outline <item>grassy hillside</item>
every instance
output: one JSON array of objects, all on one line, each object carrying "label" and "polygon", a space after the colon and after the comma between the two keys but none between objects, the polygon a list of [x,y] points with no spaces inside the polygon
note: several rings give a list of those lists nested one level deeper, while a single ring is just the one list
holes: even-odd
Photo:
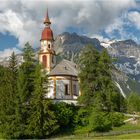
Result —
[{"label": "grassy hillside", "polygon": [[102,133],[98,133],[92,132],[88,134],[86,130],[87,129],[83,129],[80,131],[79,129],[78,133],[76,132],[72,134],[68,133],[68,134],[56,136],[56,138],[52,138],[52,140],[76,140],[78,139],[83,140],[87,139],[85,140],[96,140],[100,139],[104,140],[113,139],[136,139],[140,138],[140,121],[138,118],[137,123],[127,123],[119,127],[114,127],[110,132]]}]

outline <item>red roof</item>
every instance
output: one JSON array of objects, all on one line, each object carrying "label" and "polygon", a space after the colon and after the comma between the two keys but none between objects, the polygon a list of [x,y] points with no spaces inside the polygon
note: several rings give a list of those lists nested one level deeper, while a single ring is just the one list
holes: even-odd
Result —
[{"label": "red roof", "polygon": [[50,27],[45,27],[43,31],[42,30],[41,40],[54,40],[53,35],[53,33]]}]

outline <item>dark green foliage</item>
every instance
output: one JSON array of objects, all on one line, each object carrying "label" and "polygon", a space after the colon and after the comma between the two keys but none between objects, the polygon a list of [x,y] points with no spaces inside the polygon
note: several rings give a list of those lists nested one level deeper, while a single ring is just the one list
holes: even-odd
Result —
[{"label": "dark green foliage", "polygon": [[7,138],[13,138],[19,134],[16,134],[15,132],[16,128],[15,124],[16,126],[16,116],[17,118],[15,111],[16,113],[16,97],[14,92],[13,94],[13,85],[11,81],[13,80],[11,75],[11,71],[10,70],[6,68],[0,67],[0,78],[1,76],[0,81],[0,130],[6,139]]},{"label": "dark green foliage", "polygon": [[112,126],[111,121],[109,118],[107,113],[105,112],[93,112],[90,116],[89,120],[89,124],[91,127],[92,132],[93,131],[102,132],[106,132],[110,130],[111,130]]},{"label": "dark green foliage", "polygon": [[25,46],[25,48],[23,50],[24,61],[21,66],[20,66],[18,70],[17,85],[17,93],[15,94],[17,98],[16,104],[17,102],[16,108],[16,112],[18,124],[20,124],[18,130],[19,136],[20,138],[24,138],[28,137],[26,135],[27,119],[30,113],[29,110],[30,106],[30,101],[31,95],[34,89],[34,85],[33,81],[34,79],[35,65],[36,65],[34,60],[33,57],[33,50],[29,44],[30,43],[26,43]]},{"label": "dark green foliage", "polygon": [[34,57],[34,52],[32,48],[29,43],[26,43],[24,48],[23,51],[23,55],[24,61],[22,65],[20,67],[20,71],[22,71],[23,76],[25,80],[24,83],[26,84],[25,89],[26,92],[24,93],[25,99],[25,101],[28,101],[30,98],[32,91],[33,93],[34,86],[34,82],[33,84],[34,79],[34,75],[36,63]]},{"label": "dark green foliage", "polygon": [[86,106],[88,106],[92,104],[93,102],[93,92],[95,92],[97,87],[96,87],[97,85],[95,83],[97,79],[97,75],[98,71],[97,67],[98,63],[97,63],[99,60],[99,53],[91,46],[89,45],[85,47],[81,53],[79,61],[80,73],[79,72],[80,84],[80,88],[82,92],[82,96],[79,98],[79,102],[85,105]]},{"label": "dark green foliage", "polygon": [[79,99],[79,103],[83,104],[86,107],[93,107],[100,111],[106,111],[121,110],[118,107],[117,102],[118,104],[120,94],[119,93],[116,86],[113,81],[112,78],[111,73],[112,63],[111,59],[108,54],[106,50],[104,50],[100,53],[97,52],[91,45],[87,45],[82,51],[80,56],[79,63],[80,71],[79,75],[80,83],[80,90],[81,88],[82,95]]},{"label": "dark green foliage", "polygon": [[59,130],[61,130],[61,131],[69,128],[69,129],[73,127],[74,127],[74,121],[76,120],[74,120],[77,113],[77,107],[73,105],[70,105],[66,103],[62,102],[58,103],[54,105],[54,109],[57,121],[59,126]]},{"label": "dark green foliage", "polygon": [[89,124],[89,117],[88,119],[89,115],[89,111],[86,109],[81,107],[78,111],[78,112],[75,118],[74,117],[75,121],[76,127],[79,128],[86,126]]},{"label": "dark green foliage", "polygon": [[118,127],[124,124],[124,115],[122,113],[116,112],[110,112],[108,117],[110,120],[113,128],[114,127]]},{"label": "dark green foliage", "polygon": [[29,43],[30,42],[27,42],[24,47],[23,50],[24,54],[23,52],[23,58],[25,62],[34,62],[35,60],[34,59],[34,55],[35,57],[34,51],[32,47]]},{"label": "dark green foliage", "polygon": [[18,69],[16,56],[13,52],[9,60],[9,64],[8,68],[0,68],[1,78],[0,90],[0,94],[1,102],[0,100],[1,105],[0,116],[1,116],[1,120],[0,129],[3,134],[5,138],[17,138],[19,136],[18,125],[17,107],[17,73]]},{"label": "dark green foliage", "polygon": [[127,110],[129,113],[138,112],[140,111],[140,96],[136,93],[131,93],[127,98]]},{"label": "dark green foliage", "polygon": [[[56,121],[54,113],[50,108],[51,107],[51,103],[49,100],[45,99],[45,95],[47,92],[48,82],[47,75],[42,75],[41,68],[41,66],[37,64],[34,77],[34,90],[31,96],[30,103],[30,114],[29,116],[27,130],[27,134],[33,138],[44,138],[48,135],[52,133],[57,128]],[[45,86],[45,87],[43,86],[44,84]]]}]

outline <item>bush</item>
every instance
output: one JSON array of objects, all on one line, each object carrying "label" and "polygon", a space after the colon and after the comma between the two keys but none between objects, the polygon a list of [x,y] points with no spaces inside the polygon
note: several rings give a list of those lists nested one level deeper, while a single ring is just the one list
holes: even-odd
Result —
[{"label": "bush", "polygon": [[90,117],[89,122],[91,127],[91,131],[104,132],[111,130],[112,129],[111,125],[112,127],[111,123],[110,118],[109,118],[107,113],[103,112],[93,112]]},{"label": "bush", "polygon": [[75,123],[77,127],[77,128],[87,126],[89,123],[89,117],[88,119],[89,115],[89,114],[87,110],[83,108],[80,108],[78,111],[77,115],[75,117]]},{"label": "bush", "polygon": [[59,127],[59,129],[64,130],[67,128],[74,127],[74,123],[75,123],[74,121],[77,110],[77,107],[73,105],[68,104],[63,102],[59,102],[61,103],[54,104],[54,110],[55,114]]},{"label": "bush", "polygon": [[112,125],[112,127],[118,127],[124,124],[123,120],[124,122],[124,115],[121,113],[115,112],[111,112],[113,113],[109,113],[109,117],[111,121]]}]

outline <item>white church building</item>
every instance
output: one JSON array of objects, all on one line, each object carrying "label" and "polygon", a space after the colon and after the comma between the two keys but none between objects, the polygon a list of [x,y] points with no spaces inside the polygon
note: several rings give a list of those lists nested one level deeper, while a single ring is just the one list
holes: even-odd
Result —
[{"label": "white church building", "polygon": [[48,9],[47,12],[46,17],[44,21],[45,26],[42,32],[41,38],[40,43],[41,41],[41,44],[39,52],[39,61],[43,66],[43,68],[47,70],[49,74],[49,83],[50,83],[48,92],[46,95],[46,97],[54,100],[57,102],[62,101],[74,103],[80,94],[78,80],[77,76],[78,74],[77,65],[74,63],[70,61],[64,59],[58,64],[56,64],[56,58],[54,42],[53,32],[50,27],[51,23],[49,19],[48,13]]}]

